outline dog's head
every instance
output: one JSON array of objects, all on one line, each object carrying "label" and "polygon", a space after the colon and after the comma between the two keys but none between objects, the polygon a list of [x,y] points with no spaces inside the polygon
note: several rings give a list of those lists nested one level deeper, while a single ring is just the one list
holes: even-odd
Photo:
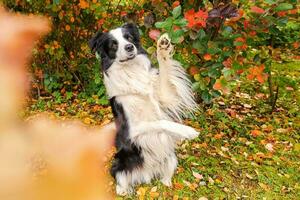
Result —
[{"label": "dog's head", "polygon": [[102,63],[102,67],[104,71],[108,69],[110,65],[114,62],[118,62],[120,64],[126,63],[131,60],[135,59],[136,56],[141,53],[145,53],[145,52],[140,45],[140,38],[138,28],[133,24],[128,23],[118,28],[112,30],[108,32],[99,32],[89,41],[89,45],[93,52],[97,52],[100,55]]}]

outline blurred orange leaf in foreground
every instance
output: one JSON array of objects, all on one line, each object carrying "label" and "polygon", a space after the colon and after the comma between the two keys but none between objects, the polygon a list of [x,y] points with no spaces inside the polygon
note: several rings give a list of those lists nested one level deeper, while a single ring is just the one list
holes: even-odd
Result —
[{"label": "blurred orange leaf in foreground", "polygon": [[24,122],[18,119],[18,112],[22,107],[22,103],[28,89],[28,81],[26,69],[26,61],[29,57],[35,41],[50,30],[50,24],[46,18],[41,17],[18,15],[9,13],[0,7],[0,129],[0,199],[11,200],[85,200],[113,199],[111,195],[107,190],[108,183],[105,168],[105,156],[112,145],[115,131],[115,124],[110,124],[103,128],[89,128],[78,122],[62,122],[50,120],[45,116],[37,116]]}]

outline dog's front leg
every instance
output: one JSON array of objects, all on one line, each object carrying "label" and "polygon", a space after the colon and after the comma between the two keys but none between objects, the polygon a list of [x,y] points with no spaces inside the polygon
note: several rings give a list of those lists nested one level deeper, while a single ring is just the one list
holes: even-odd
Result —
[{"label": "dog's front leg", "polygon": [[172,58],[174,49],[168,34],[163,34],[158,41],[157,46],[157,57],[159,65],[159,74],[157,82],[157,86],[156,90],[158,99],[161,105],[169,111],[170,111],[172,116],[181,119],[181,116],[187,111],[192,111],[196,110],[197,106],[194,99],[193,93],[191,87],[191,82],[188,77],[185,71],[182,67],[180,63]]},{"label": "dog's front leg", "polygon": [[159,39],[157,43],[157,58],[159,65],[159,72],[158,87],[158,91],[159,95],[158,96],[161,103],[168,104],[166,103],[171,102],[173,101],[176,94],[175,88],[174,87],[170,81],[171,77],[170,76],[171,69],[173,64],[172,62],[173,46],[170,41],[170,39],[167,34],[163,34]]},{"label": "dog's front leg", "polygon": [[184,125],[174,122],[166,120],[157,120],[159,121],[141,122],[137,125],[131,128],[131,136],[132,138],[137,137],[144,134],[151,134],[154,132],[158,132],[163,131],[171,136],[178,138],[191,139],[193,139],[198,136],[199,133],[193,128],[188,126]]}]

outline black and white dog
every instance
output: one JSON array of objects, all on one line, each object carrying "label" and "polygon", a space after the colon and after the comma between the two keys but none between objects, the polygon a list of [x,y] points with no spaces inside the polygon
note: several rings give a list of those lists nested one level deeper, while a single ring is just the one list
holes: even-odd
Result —
[{"label": "black and white dog", "polygon": [[117,28],[106,33],[99,32],[91,39],[89,44],[92,50],[98,54],[101,58],[104,81],[110,101],[117,128],[117,134],[115,142],[117,150],[112,166],[111,171],[112,176],[116,179],[116,190],[117,194],[122,195],[132,192],[133,186],[140,183],[148,183],[154,178],[160,178],[161,182],[167,186],[171,186],[171,179],[177,166],[177,159],[175,153],[176,141],[186,138],[192,139],[198,136],[198,132],[192,128],[179,123],[186,112],[193,111],[197,107],[191,89],[191,83],[179,62],[172,59],[173,51],[173,47],[167,34],[162,35],[158,41],[157,46],[157,57],[159,65],[159,69],[152,67],[146,52],[141,46],[139,33],[137,27],[133,24],[126,24],[121,27]]}]

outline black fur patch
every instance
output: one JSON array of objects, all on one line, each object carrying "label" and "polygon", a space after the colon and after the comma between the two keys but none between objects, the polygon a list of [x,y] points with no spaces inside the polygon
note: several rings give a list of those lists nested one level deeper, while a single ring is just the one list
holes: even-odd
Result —
[{"label": "black fur patch", "polygon": [[102,69],[104,72],[111,66],[113,62],[116,57],[116,52],[118,48],[118,41],[112,36],[108,33],[105,33],[99,32],[89,41],[89,45],[92,51],[92,52],[96,52],[100,55],[101,59],[101,63]]},{"label": "black fur patch", "polygon": [[141,148],[136,145],[132,143],[129,137],[129,127],[128,120],[124,111],[123,106],[119,103],[117,102],[116,97],[114,97],[110,99],[110,103],[112,108],[112,110],[117,128],[117,133],[115,141],[116,149],[117,147],[117,152],[115,155],[112,166],[111,171],[111,175],[115,178],[117,172],[126,171],[124,172],[129,172],[143,164],[144,160],[141,154]]}]

